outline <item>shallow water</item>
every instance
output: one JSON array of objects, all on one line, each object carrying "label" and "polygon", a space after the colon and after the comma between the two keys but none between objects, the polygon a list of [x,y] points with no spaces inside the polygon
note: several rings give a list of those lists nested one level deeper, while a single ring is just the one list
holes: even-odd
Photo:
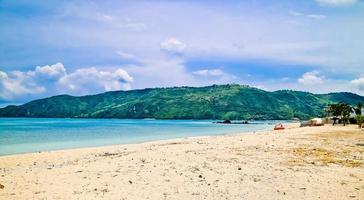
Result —
[{"label": "shallow water", "polygon": [[233,125],[219,124],[215,124],[207,120],[154,120],[132,119],[72,119],[50,118],[0,118],[0,155],[5,155],[43,151],[88,147],[119,144],[136,143],[159,140],[186,137],[216,135],[256,131],[271,128],[271,121],[257,121],[253,124],[237,124]]}]

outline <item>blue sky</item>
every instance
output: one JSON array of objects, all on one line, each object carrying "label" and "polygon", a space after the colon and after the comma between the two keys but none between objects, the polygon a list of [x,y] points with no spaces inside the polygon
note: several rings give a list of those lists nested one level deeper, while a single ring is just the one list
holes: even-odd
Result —
[{"label": "blue sky", "polygon": [[322,93],[341,91],[349,91],[364,95],[364,2],[360,0],[288,0],[204,1],[52,1],[0,0],[0,103],[20,103],[35,99],[63,93],[75,95],[91,94],[113,90],[125,90],[150,87],[180,86],[184,85],[197,86],[231,83],[247,84],[267,90],[290,89]]}]

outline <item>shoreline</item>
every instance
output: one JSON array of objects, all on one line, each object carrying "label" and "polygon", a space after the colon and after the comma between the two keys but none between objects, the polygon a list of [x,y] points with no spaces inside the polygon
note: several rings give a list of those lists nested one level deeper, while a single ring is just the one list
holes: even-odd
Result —
[{"label": "shoreline", "polygon": [[[273,130],[266,128],[268,129],[264,129],[255,131],[251,131],[235,133],[224,133],[216,135],[195,136],[181,137],[174,138],[168,139],[164,139],[154,140],[142,142],[129,143],[121,144],[106,145],[96,146],[83,147],[75,148],[64,149],[45,151],[33,152],[14,154],[4,155],[0,155],[0,159],[5,157],[22,156],[33,156],[41,154],[62,153],[66,153],[69,151],[97,151],[105,148],[106,149],[123,148],[121,147],[132,145],[149,145],[158,144],[162,143],[173,142],[177,140],[186,140],[201,139],[214,137],[229,136],[247,134],[251,135],[252,134],[263,134],[263,133],[272,131]],[[286,125],[294,126],[298,123],[286,123]]]},{"label": "shoreline", "polygon": [[4,186],[0,191],[0,199],[41,199],[45,198],[58,199],[76,199],[81,198],[96,199],[210,199],[359,199],[364,196],[364,151],[361,145],[364,145],[364,132],[354,126],[330,126],[297,128],[293,124],[283,131],[275,131],[267,130],[243,133],[170,139],[146,142],[142,143],[83,148],[0,156],[0,184]]},{"label": "shoreline", "polygon": [[[220,136],[228,135],[245,134],[250,134],[260,132],[270,131],[272,127],[268,127],[270,128],[265,128],[260,130],[254,131],[239,132],[239,133],[236,132],[216,134],[213,135],[195,136],[179,137],[167,139],[161,139],[146,141],[128,143],[114,144],[110,144],[95,146],[89,146],[72,148],[58,149],[46,151],[40,151],[32,152],[18,153],[12,154],[0,155],[0,158],[8,156],[12,156],[23,155],[32,154],[49,153],[63,151],[70,151],[75,150],[100,148],[109,147],[114,147],[127,145],[144,144],[148,143],[170,141],[168,140],[188,139],[209,137]],[[290,126],[291,126],[298,123],[292,122],[288,122],[284,124]],[[228,126],[231,124],[222,124]]]}]

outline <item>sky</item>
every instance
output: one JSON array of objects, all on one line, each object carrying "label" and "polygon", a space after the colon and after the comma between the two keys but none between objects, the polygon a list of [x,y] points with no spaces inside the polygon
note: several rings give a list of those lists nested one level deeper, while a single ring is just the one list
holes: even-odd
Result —
[{"label": "sky", "polygon": [[269,91],[287,89],[323,93],[346,91],[364,95],[364,0],[300,0],[186,1],[128,1],[110,0],[98,1],[60,0],[54,1],[0,0],[0,105],[24,103],[36,99],[61,94],[84,95],[116,90],[126,90],[157,87],[186,86],[204,86],[214,84],[227,84],[234,83],[248,85]]}]

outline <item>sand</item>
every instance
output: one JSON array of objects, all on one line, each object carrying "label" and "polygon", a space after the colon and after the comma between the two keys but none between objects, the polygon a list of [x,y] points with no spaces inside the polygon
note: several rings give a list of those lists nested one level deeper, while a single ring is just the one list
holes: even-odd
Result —
[{"label": "sand", "polygon": [[364,131],[360,131],[356,126],[334,126],[328,125],[323,127],[307,127],[303,128],[291,127],[283,131],[270,131],[219,136],[178,139],[145,143],[36,153],[0,157],[0,199],[147,199],[331,199],[364,199]]}]

